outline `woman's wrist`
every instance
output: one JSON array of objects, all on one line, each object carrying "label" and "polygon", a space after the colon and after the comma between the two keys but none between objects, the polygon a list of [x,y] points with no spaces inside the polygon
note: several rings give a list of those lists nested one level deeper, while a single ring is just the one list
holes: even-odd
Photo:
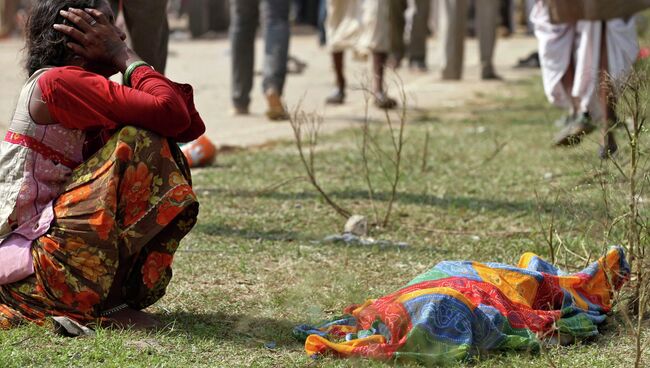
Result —
[{"label": "woman's wrist", "polygon": [[131,63],[123,74],[123,85],[130,87],[132,87],[132,81],[131,83],[132,76],[135,70],[143,66],[150,67],[148,68],[154,69],[149,64],[141,60]]},{"label": "woman's wrist", "polygon": [[123,74],[125,73],[129,66],[134,63],[142,60],[134,51],[127,47],[123,51],[119,52],[114,59],[114,66]]}]

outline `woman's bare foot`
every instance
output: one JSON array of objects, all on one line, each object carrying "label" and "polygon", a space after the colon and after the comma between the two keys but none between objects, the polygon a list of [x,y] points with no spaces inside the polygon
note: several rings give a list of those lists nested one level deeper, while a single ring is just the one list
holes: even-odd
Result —
[{"label": "woman's bare foot", "polygon": [[148,313],[130,308],[126,308],[126,309],[119,311],[106,317],[109,319],[107,323],[109,327],[140,330],[149,330],[158,328],[161,323]]}]

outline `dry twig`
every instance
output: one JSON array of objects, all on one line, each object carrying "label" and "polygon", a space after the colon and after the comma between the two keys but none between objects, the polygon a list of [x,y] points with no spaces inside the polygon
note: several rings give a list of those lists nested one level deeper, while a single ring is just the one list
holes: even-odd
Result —
[{"label": "dry twig", "polygon": [[[351,212],[337,204],[324,190],[319,183],[317,177],[317,171],[315,163],[315,150],[318,144],[320,127],[323,120],[322,116],[312,113],[309,114],[301,110],[299,104],[290,118],[290,123],[294,133],[295,141],[299,156],[307,174],[310,183],[316,190],[330,207],[332,207],[338,214],[346,219],[351,216]],[[308,152],[305,154],[305,144],[306,143]]]}]

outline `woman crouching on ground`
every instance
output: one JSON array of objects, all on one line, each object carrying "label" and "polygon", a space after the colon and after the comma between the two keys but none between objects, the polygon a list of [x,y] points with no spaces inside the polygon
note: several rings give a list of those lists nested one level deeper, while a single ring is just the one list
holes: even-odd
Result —
[{"label": "woman crouching on ground", "polygon": [[[191,87],[174,83],[152,69],[127,47],[124,34],[114,24],[114,16],[106,0],[40,0],[34,4],[27,27],[27,70],[30,76],[22,91],[8,132],[0,148],[0,330],[26,322],[42,323],[47,316],[65,316],[84,324],[111,320],[123,324],[148,324],[153,321],[142,310],[162,297],[171,277],[171,262],[179,243],[196,222],[198,203],[192,190],[189,168],[175,142],[188,142],[200,136],[206,128],[194,107]],[[124,74],[124,86],[111,82],[106,78],[118,72]]]}]

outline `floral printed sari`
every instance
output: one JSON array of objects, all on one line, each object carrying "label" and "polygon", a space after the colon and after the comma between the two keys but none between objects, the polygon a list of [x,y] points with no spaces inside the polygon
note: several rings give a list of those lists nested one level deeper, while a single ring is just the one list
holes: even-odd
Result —
[{"label": "floral printed sari", "polygon": [[0,329],[7,329],[28,321],[41,324],[47,316],[66,316],[83,323],[95,321],[108,306],[104,304],[120,269],[126,276],[120,285],[122,300],[134,309],[143,309],[159,300],[164,294],[172,275],[171,266],[174,254],[181,240],[195,224],[198,213],[198,203],[192,190],[190,173],[183,155],[175,144],[151,132],[131,127],[125,127],[119,131],[96,153],[77,168],[54,204],[55,218],[48,233],[31,243],[35,273],[22,281],[0,287]]}]

